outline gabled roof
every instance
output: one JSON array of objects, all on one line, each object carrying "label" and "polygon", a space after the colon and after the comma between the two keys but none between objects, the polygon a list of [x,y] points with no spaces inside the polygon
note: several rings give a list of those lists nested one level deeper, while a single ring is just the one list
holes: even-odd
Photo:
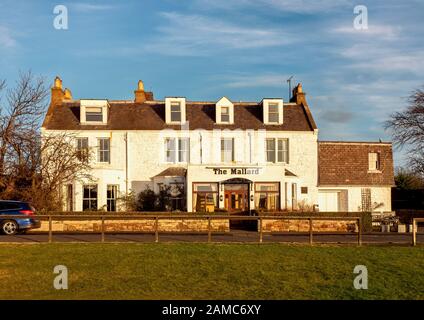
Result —
[{"label": "gabled roof", "polygon": [[[165,105],[164,101],[150,101],[143,103],[135,103],[131,101],[109,101],[110,106],[109,110],[108,123],[105,125],[82,125],[80,122],[80,105],[78,100],[74,101],[65,101],[58,105],[52,105],[51,104],[42,127],[48,130],[161,130],[167,128],[178,128],[179,125],[166,124],[165,119]],[[234,103],[234,124],[217,124],[215,121],[215,102],[193,102],[187,101],[186,106],[186,115],[190,130],[199,129],[211,130],[215,128],[242,129],[258,129],[296,131],[313,131],[316,127],[311,115],[305,108],[303,104],[288,103],[284,105],[283,118],[283,124],[273,125],[264,125],[263,120],[262,104],[255,102]]]}]

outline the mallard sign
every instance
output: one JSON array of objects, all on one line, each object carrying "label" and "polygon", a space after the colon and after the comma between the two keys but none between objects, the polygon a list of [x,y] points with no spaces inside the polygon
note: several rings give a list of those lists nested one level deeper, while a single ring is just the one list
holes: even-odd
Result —
[{"label": "the mallard sign", "polygon": [[259,175],[262,168],[260,167],[209,167],[206,169],[211,169],[215,175]]}]

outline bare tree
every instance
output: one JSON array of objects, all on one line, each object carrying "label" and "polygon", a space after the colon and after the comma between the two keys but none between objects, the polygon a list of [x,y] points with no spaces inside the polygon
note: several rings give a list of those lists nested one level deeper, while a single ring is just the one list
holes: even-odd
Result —
[{"label": "bare tree", "polygon": [[[58,210],[61,206],[60,191],[63,185],[79,179],[89,179],[91,153],[89,151],[81,160],[81,153],[76,148],[75,137],[68,133],[42,134],[40,127],[42,118],[46,111],[47,103],[46,104],[47,91],[42,78],[34,78],[32,74],[28,72],[20,75],[15,87],[6,91],[6,105],[0,104],[0,198],[31,201],[38,209],[47,210]],[[6,86],[6,81],[0,81],[0,97]]]},{"label": "bare tree", "polygon": [[408,155],[408,160],[410,168],[415,172],[424,175],[424,91],[421,89],[417,89],[408,97],[408,107],[404,110],[393,113],[390,118],[385,124],[386,129],[388,129],[392,132],[393,140],[398,147],[407,147]]}]

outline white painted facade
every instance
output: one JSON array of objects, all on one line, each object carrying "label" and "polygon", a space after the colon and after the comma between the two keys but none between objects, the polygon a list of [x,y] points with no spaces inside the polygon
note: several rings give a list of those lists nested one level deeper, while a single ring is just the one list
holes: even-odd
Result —
[{"label": "white painted facade", "polygon": [[[256,182],[278,182],[280,186],[280,208],[292,210],[293,206],[292,200],[295,195],[298,203],[317,204],[317,131],[307,132],[258,131],[234,130],[212,131],[198,130],[128,131],[83,130],[79,131],[67,131],[75,137],[88,138],[88,144],[93,153],[92,172],[93,181],[73,181],[73,207],[75,211],[82,211],[82,185],[96,183],[98,187],[98,209],[106,207],[106,191],[107,185],[118,185],[120,194],[131,191],[138,193],[148,186],[157,193],[159,184],[185,180],[177,177],[154,177],[169,167],[182,167],[187,169],[186,185],[187,203],[187,210],[192,212],[192,184],[196,182],[220,182],[234,178],[243,178]],[[164,139],[169,137],[188,137],[190,142],[190,157],[189,162],[166,162],[165,156]],[[266,138],[286,138],[289,142],[289,163],[267,163],[265,157],[265,142]],[[235,139],[235,162],[220,162],[220,141],[221,137],[230,137]],[[103,163],[97,162],[98,138],[110,138],[110,163]],[[231,174],[231,170],[226,174],[215,174],[212,168],[259,168],[259,174]],[[284,176],[285,168],[297,176]],[[307,187],[309,191],[305,194],[301,193],[301,187]],[[254,209],[254,201],[250,201],[250,208]],[[221,200],[218,207],[224,208],[224,204]],[[250,196],[254,196],[254,190],[250,190]],[[49,135],[56,131],[48,130]],[[296,194],[292,195],[294,185]],[[202,157],[200,150],[202,145]]]}]

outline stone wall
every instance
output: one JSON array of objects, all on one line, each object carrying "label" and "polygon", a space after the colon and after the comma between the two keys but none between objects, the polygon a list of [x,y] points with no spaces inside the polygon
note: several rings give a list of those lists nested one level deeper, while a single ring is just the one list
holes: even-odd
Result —
[{"label": "stone wall", "polygon": [[[158,219],[158,231],[163,232],[193,232],[208,231],[208,220],[192,219],[182,219],[176,220],[172,219]],[[155,220],[151,219],[135,220],[121,219],[119,220],[107,220],[104,222],[105,232],[155,232]],[[93,232],[91,231],[100,232],[101,230],[101,220],[95,220],[77,221],[75,220],[65,220],[61,221],[52,221],[52,228],[53,232],[74,232],[78,231]],[[229,232],[229,221],[225,219],[213,219],[211,222],[211,230],[215,232]],[[49,225],[48,221],[42,221],[40,228],[31,230],[34,232],[47,232],[49,229]]]},{"label": "stone wall", "polygon": [[[263,220],[263,232],[309,232],[309,220],[305,219],[306,220]],[[317,220],[312,223],[314,233],[315,232],[354,232],[358,230],[356,222],[352,220],[341,220],[333,221],[321,220]]]}]

